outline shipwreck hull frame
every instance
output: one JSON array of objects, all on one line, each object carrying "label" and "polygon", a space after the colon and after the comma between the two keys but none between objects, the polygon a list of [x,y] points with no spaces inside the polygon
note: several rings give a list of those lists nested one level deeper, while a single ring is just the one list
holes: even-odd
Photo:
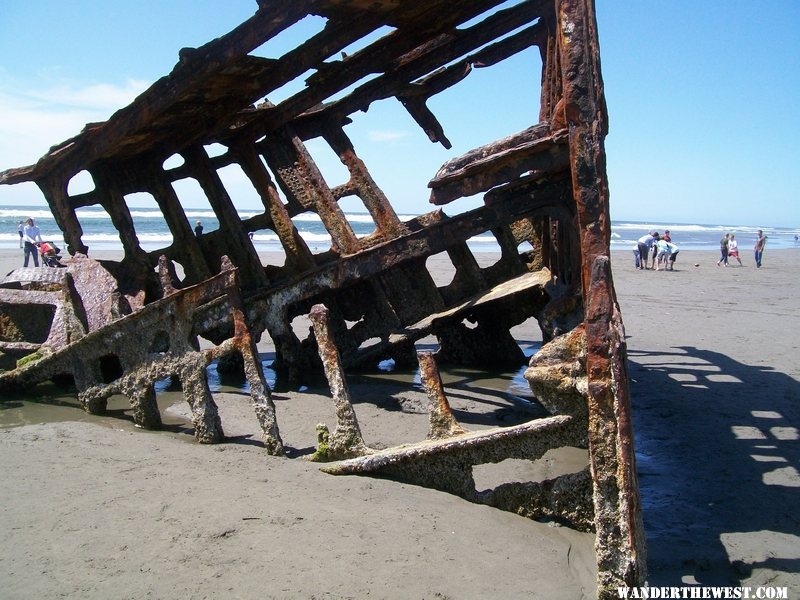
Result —
[{"label": "shipwreck hull frame", "polygon": [[[495,0],[368,1],[364,0],[258,0],[255,14],[230,32],[198,48],[183,48],[174,69],[106,122],[87,125],[79,135],[52,148],[34,165],[0,172],[0,184],[35,182],[49,205],[74,261],[89,253],[78,209],[102,206],[119,233],[124,259],[102,263],[115,283],[98,302],[83,301],[66,276],[58,291],[37,290],[16,279],[0,286],[0,351],[43,356],[0,374],[0,387],[26,386],[62,371],[72,373],[88,411],[101,410],[106,395],[121,392],[131,397],[139,424],[158,426],[151,377],[183,374],[200,441],[221,440],[211,396],[200,372],[208,362],[230,352],[240,354],[269,454],[283,454],[276,418],[254,343],[264,334],[276,346],[275,368],[291,380],[374,365],[388,357],[405,364],[418,360],[414,342],[434,334],[441,345],[435,361],[476,366],[521,365],[525,360],[510,330],[530,318],[538,319],[545,344],[573,331],[585,338],[585,350],[578,361],[586,380],[573,406],[586,401],[581,413],[549,419],[589,448],[592,514],[579,509],[581,524],[591,520],[597,535],[598,597],[614,597],[617,586],[639,586],[645,581],[645,555],[631,423],[624,331],[611,276],[609,197],[604,142],[608,128],[593,0],[522,0],[511,5]],[[449,218],[442,208],[403,222],[346,135],[351,115],[387,98],[399,101],[429,140],[448,149],[453,145],[427,101],[470,76],[530,48],[537,48],[542,64],[538,112],[529,128],[449,159],[429,180],[430,202],[437,207],[483,193],[484,206]],[[415,475],[429,461],[470,466],[530,444],[522,455],[534,460],[547,423],[472,437],[440,413],[447,435],[399,458],[389,473],[427,486],[431,474]],[[133,336],[154,319],[175,319],[182,339],[161,340],[170,350],[144,352],[115,347],[123,375],[105,382],[95,363],[123,335]],[[126,197],[143,192],[153,196],[174,239],[169,246],[149,251],[142,249]],[[196,236],[174,184],[186,179],[195,181],[218,220],[220,229]],[[324,28],[276,59],[258,57],[256,49],[310,14],[327,19]],[[219,171],[235,164],[263,204],[263,212],[242,220],[237,213],[239,198],[225,187]],[[324,141],[350,174],[346,183],[330,187],[304,143],[313,139]],[[578,474],[561,486],[514,489],[512,495],[544,498],[530,514],[542,515],[571,489],[585,490],[588,476]],[[30,342],[18,325],[25,306],[59,316],[48,334]],[[293,221],[306,214],[319,219],[330,236],[331,248],[317,253],[301,237]],[[373,234],[358,238],[339,204],[342,198],[358,197],[376,225]],[[285,256],[283,265],[262,264],[249,233],[267,229],[279,239]],[[466,242],[475,235],[492,235],[501,249],[498,263],[482,268]],[[296,316],[312,314],[316,305],[325,305],[325,328],[300,339],[291,325]],[[447,253],[455,274],[451,283],[438,287],[425,266],[427,258]],[[449,470],[453,491],[471,500],[504,505],[506,496],[476,495],[467,478]],[[302,89],[274,105],[269,95],[311,70]],[[85,171],[94,183],[93,191],[69,194],[70,182]],[[344,49],[381,29],[388,31],[348,56]],[[445,410],[444,392],[431,383],[438,410]],[[201,352],[196,346],[197,335],[217,345]],[[521,514],[527,511],[525,499],[510,501]],[[103,306],[103,314],[84,315],[89,306]],[[366,461],[386,466],[373,452]],[[486,456],[470,453],[483,443]],[[176,156],[181,165],[165,167]]]}]

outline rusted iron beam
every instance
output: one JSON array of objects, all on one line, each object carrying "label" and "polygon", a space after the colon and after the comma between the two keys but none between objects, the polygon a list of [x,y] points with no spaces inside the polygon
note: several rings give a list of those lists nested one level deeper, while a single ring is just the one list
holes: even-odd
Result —
[{"label": "rusted iron beam", "polygon": [[466,58],[467,61],[477,68],[486,68],[494,65],[526,49],[544,42],[546,30],[541,23],[537,23],[502,40],[495,42]]},{"label": "rusted iron beam", "polygon": [[275,185],[253,146],[249,144],[239,143],[234,150],[240,160],[240,165],[243,171],[254,185],[270,218],[270,224],[278,236],[286,254],[287,264],[292,271],[300,272],[313,268],[315,264],[313,255],[295,227],[287,210],[280,198]]},{"label": "rusted iron beam", "polygon": [[[79,254],[64,261],[64,268],[19,269],[6,276],[0,284],[7,287],[21,287],[22,291],[0,290],[0,294],[14,292],[6,296],[8,309],[20,311],[24,319],[25,311],[36,305],[41,300],[52,301],[55,307],[48,339],[40,345],[47,353],[58,350],[90,332],[100,329],[121,315],[130,312],[130,304],[120,295],[117,282],[98,262]],[[58,290],[53,292],[42,292],[41,288]]]},{"label": "rusted iron beam", "polygon": [[[68,178],[99,159],[113,156],[115,151],[129,136],[135,136],[140,130],[146,130],[154,116],[168,111],[179,98],[188,94],[202,84],[203,80],[223,68],[231,61],[254,50],[266,40],[279,33],[307,15],[307,4],[293,0],[275,0],[263,6],[251,17],[227,34],[216,39],[199,48],[186,52],[170,74],[158,80],[130,105],[114,114],[105,124],[88,127],[81,135],[57,147],[25,173],[0,175],[0,183],[18,183],[24,181],[40,180],[53,171],[65,172]],[[190,132],[194,129],[187,126],[186,131]]]},{"label": "rusted iron beam", "polygon": [[[588,386],[588,378],[586,372],[586,333],[585,328],[582,323],[570,331],[556,337],[540,349],[531,359],[524,375],[539,403],[552,414],[568,414],[575,418],[575,435],[571,443],[583,448],[587,448],[588,412],[587,404]],[[547,328],[552,330],[553,326],[548,324]],[[542,319],[549,318],[543,314]],[[559,299],[553,299],[557,304]]]},{"label": "rusted iron beam", "polygon": [[70,202],[67,191],[68,179],[56,172],[36,180],[37,185],[41,190],[50,208],[54,218],[62,232],[68,251],[71,255],[78,253],[86,254],[89,248],[82,241],[83,230],[74,209]]},{"label": "rusted iron beam", "polygon": [[[123,365],[137,365],[128,369],[127,373],[108,384],[98,384],[102,379],[97,371],[84,371],[90,364],[85,361],[61,372],[72,372],[79,390],[78,398],[86,411],[92,414],[104,414],[108,397],[115,394],[123,394],[130,400],[134,418],[143,419],[135,422],[139,427],[160,429],[160,416],[156,417],[155,395],[151,388],[155,381],[172,377],[180,379],[185,400],[189,404],[197,441],[201,443],[219,443],[224,437],[221,421],[205,375],[205,370],[210,362],[208,354],[184,348],[172,348],[177,354],[168,353],[163,356],[136,357],[131,354],[125,357],[118,346],[114,348],[105,348],[102,356],[123,354],[120,358]],[[179,333],[190,333],[182,328]]]},{"label": "rusted iron beam", "polygon": [[[406,110],[423,130],[431,142],[437,143],[441,143],[444,148],[448,149],[452,148],[452,144],[445,134],[442,126],[431,110],[427,107],[426,98],[418,95],[406,95],[404,96],[398,96]],[[465,70],[465,77],[468,71],[469,70]]]},{"label": "rusted iron beam", "polygon": [[225,247],[245,274],[248,287],[262,287],[267,285],[269,280],[254,248],[249,242],[232,200],[225,189],[216,170],[210,165],[207,153],[203,148],[197,146],[185,151],[183,155],[205,193],[224,233],[227,241]]},{"label": "rusted iron beam", "polygon": [[201,284],[182,290],[173,295],[150,304],[138,311],[90,333],[70,345],[59,352],[27,365],[25,369],[0,374],[0,387],[20,389],[48,379],[62,373],[71,373],[76,365],[98,359],[108,353],[115,354],[116,339],[129,339],[136,343],[134,347],[144,352],[148,347],[141,339],[143,332],[152,337],[156,331],[164,329],[165,314],[180,299],[180,309],[186,314],[224,295],[229,273],[222,273]]},{"label": "rusted iron beam", "polygon": [[420,380],[428,396],[429,402],[430,427],[427,439],[439,439],[452,437],[468,432],[455,419],[443,388],[441,377],[432,352],[420,352],[417,354],[420,371]]},{"label": "rusted iron beam", "polygon": [[512,458],[535,460],[542,457],[547,451],[564,445],[569,434],[572,417],[560,415],[532,421],[511,427],[472,432],[441,440],[429,440],[379,451],[362,457],[345,460],[322,467],[324,472],[336,475],[369,474],[378,474],[397,478],[404,481],[452,493],[474,501],[477,497],[471,466]]},{"label": "rusted iron beam", "polygon": [[40,350],[45,344],[62,346],[68,343],[69,337],[68,323],[64,321],[63,288],[59,291],[24,290],[12,289],[0,289],[0,353],[9,353],[10,357],[3,361],[8,366],[13,367],[17,359]]},{"label": "rusted iron beam", "polygon": [[317,166],[301,141],[292,130],[288,128],[267,138],[260,146],[263,154],[276,176],[284,192],[290,200],[306,209],[311,209],[317,213],[331,236],[334,250],[344,254],[350,254],[358,250],[358,240]]},{"label": "rusted iron beam", "polygon": [[92,175],[99,193],[103,199],[101,205],[109,216],[115,228],[119,233],[120,239],[124,253],[124,261],[137,262],[150,266],[146,255],[140,245],[129,209],[124,200],[124,196],[114,183],[114,171],[108,170],[103,170]]},{"label": "rusted iron beam", "polygon": [[[377,275],[386,270],[445,251],[482,232],[505,223],[513,223],[539,207],[558,207],[564,200],[565,189],[558,185],[542,188],[531,197],[519,197],[502,204],[479,208],[449,219],[431,220],[426,228],[420,229],[391,242],[371,248],[310,273],[284,286],[250,293],[246,297],[250,323],[262,323],[264,328],[268,329],[280,355],[293,356],[297,353],[299,344],[287,324],[286,314],[289,307],[308,301],[331,290],[339,290],[356,282]],[[394,321],[387,321],[387,328],[395,329]],[[487,284],[498,283],[499,279],[487,279]],[[409,272],[415,276],[421,272],[418,268]],[[401,321],[405,327],[417,321]],[[468,297],[471,292],[465,291],[461,299]],[[436,311],[436,308],[429,307],[428,311]]]},{"label": "rusted iron beam", "polygon": [[328,121],[323,128],[323,136],[348,170],[350,174],[350,180],[347,185],[361,200],[375,222],[379,238],[393,238],[407,231],[401,222],[386,196],[374,180],[363,162],[357,155],[352,143],[342,128]]},{"label": "rusted iron beam", "polygon": [[474,255],[470,250],[468,245],[464,243],[450,247],[446,252],[456,271],[450,284],[440,291],[446,304],[450,305],[477,289],[483,289],[487,287],[487,279]]},{"label": "rusted iron beam", "polygon": [[431,189],[430,202],[436,205],[446,204],[458,198],[473,195],[514,179],[525,172],[533,171],[540,175],[557,173],[566,169],[569,163],[569,152],[566,144],[567,136],[565,131],[552,133],[547,125],[539,125],[472,151],[467,155],[453,159],[442,166],[428,185]]},{"label": "rusted iron beam", "polygon": [[587,372],[589,376],[589,426],[588,435],[594,487],[595,519],[597,533],[598,585],[600,598],[612,598],[619,586],[643,585],[645,578],[645,537],[639,495],[627,371],[625,335],[611,283],[609,258],[597,256],[589,285],[590,294],[586,309],[587,347]]},{"label": "rusted iron beam", "polygon": [[442,68],[430,75],[407,85],[405,89],[394,94],[402,103],[412,117],[424,130],[431,142],[440,142],[445,148],[449,149],[453,146],[446,136],[440,123],[426,105],[427,99],[458,83],[470,74],[473,65],[479,68],[487,67],[525,49],[538,42],[541,37],[541,29],[537,25],[526,29],[473,55],[468,56],[456,64]]},{"label": "rusted iron beam", "polygon": [[[531,0],[513,7],[499,11],[478,24],[462,29],[446,30],[398,58],[385,73],[359,86],[344,97],[317,108],[315,103],[304,110],[311,112],[321,110],[333,120],[339,120],[358,110],[367,110],[372,102],[395,95],[399,97],[411,90],[410,86],[418,79],[436,71],[451,61],[459,59],[469,52],[537,18],[543,12],[540,0]],[[268,113],[263,115],[265,128],[274,127],[274,117]],[[455,83],[455,79],[447,79],[448,82]],[[464,66],[456,66],[456,71]],[[459,61],[461,65],[468,61]]]},{"label": "rusted iron beam", "polygon": [[[506,337],[507,329],[537,314],[536,301],[532,301],[521,311],[514,313],[507,311],[500,319],[492,305],[497,304],[502,305],[507,299],[528,294],[535,296],[534,291],[543,289],[551,280],[551,275],[547,270],[523,275],[498,285],[487,292],[462,299],[461,302],[429,315],[416,322],[403,322],[403,326],[371,346],[348,354],[343,363],[350,367],[365,365],[391,353],[391,348],[407,346],[431,333],[437,335],[441,342],[440,354],[450,362],[461,364],[478,364],[484,366],[495,364],[522,364],[524,360],[518,345]],[[461,322],[468,317],[480,320],[482,329],[468,334],[461,329]],[[472,356],[469,360],[458,358],[458,352]],[[461,336],[454,334],[453,330],[460,332]]]},{"label": "rusted iron beam", "polygon": [[231,310],[234,323],[234,335],[231,342],[243,359],[244,372],[249,385],[251,398],[255,412],[263,433],[263,440],[268,454],[281,456],[285,455],[283,444],[279,431],[274,403],[271,397],[270,389],[265,377],[257,348],[246,322],[244,305],[241,296],[237,273],[229,259],[225,256],[222,265],[223,272],[233,272],[233,278],[229,278],[225,289]]},{"label": "rusted iron beam", "polygon": [[618,588],[645,585],[645,540],[641,517],[625,361],[625,342],[609,265],[610,225],[608,185],[605,168],[604,138],[607,131],[607,117],[600,69],[595,15],[592,3],[575,0],[561,0],[558,5],[558,46],[560,50],[564,111],[570,134],[570,164],[581,239],[583,295],[586,306],[587,365],[589,400],[589,449],[593,475],[598,568],[598,594],[600,598],[616,598]]},{"label": "rusted iron beam", "polygon": [[[557,21],[554,13],[543,19],[543,25],[548,29],[547,41],[539,46],[543,64],[541,80],[540,105],[539,122],[559,122],[555,128],[563,127],[565,124],[562,119],[555,119],[554,117],[562,97],[561,92],[561,61],[556,33]],[[563,101],[561,105],[563,110]]]},{"label": "rusted iron beam", "polygon": [[311,308],[309,316],[312,323],[319,353],[334,401],[337,423],[334,431],[327,440],[327,449],[318,448],[314,460],[335,460],[357,456],[362,456],[371,452],[364,442],[355,412],[352,406],[349,390],[336,346],[330,334],[329,311],[324,305],[318,304]]},{"label": "rusted iron beam", "polygon": [[[160,426],[153,384],[156,377],[181,377],[200,441],[216,441],[224,435],[204,373],[206,365],[231,353],[240,353],[268,453],[283,453],[275,412],[253,340],[267,329],[279,354],[298,373],[318,365],[313,338],[298,341],[290,320],[323,300],[331,311],[312,310],[318,353],[336,398],[337,431],[318,431],[326,450],[366,452],[342,369],[381,356],[413,361],[415,335],[432,332],[441,343],[437,359],[486,365],[499,356],[523,356],[510,327],[532,316],[538,317],[546,349],[530,366],[543,368],[539,393],[552,411],[571,413],[499,432],[468,433],[360,458],[354,472],[376,472],[435,487],[528,516],[559,519],[581,529],[596,527],[599,596],[610,597],[617,586],[638,586],[644,581],[644,548],[631,431],[624,338],[609,267],[610,219],[604,143],[607,121],[592,0],[528,0],[498,11],[500,0],[432,0],[423,3],[356,0],[262,0],[256,15],[223,37],[197,49],[183,48],[176,69],[103,124],[95,124],[53,149],[34,166],[0,173],[0,184],[34,180],[43,191],[72,254],[87,252],[76,208],[103,205],[119,232],[126,259],[108,265],[117,287],[98,276],[98,294],[83,296],[84,275],[73,271],[74,288],[63,285],[58,307],[70,300],[88,335],[0,377],[0,388],[71,372],[87,411],[99,412],[112,392],[129,396],[137,425]],[[489,66],[535,44],[543,61],[538,126],[470,151],[446,163],[431,181],[431,201],[437,205],[485,191],[483,207],[451,219],[438,210],[403,224],[343,131],[353,113],[389,96],[399,99],[432,140],[450,146],[441,123],[425,104],[432,96],[460,82],[473,68]],[[551,444],[587,445],[592,469],[548,481],[504,485],[483,495],[475,491],[470,467],[505,457],[535,458]],[[148,254],[141,251],[125,197],[141,190],[154,195],[174,236],[172,246]],[[221,226],[196,240],[171,183],[188,177],[198,180]],[[323,30],[276,60],[250,56],[250,52],[309,13],[329,19]],[[261,197],[264,212],[242,222],[218,172],[228,165],[240,165]],[[433,409],[434,436],[457,431],[432,357],[419,359]],[[322,136],[349,170],[349,181],[331,190],[302,142]],[[300,237],[291,218],[309,212],[318,214],[333,239],[332,250],[315,257]],[[286,265],[263,267],[247,234],[262,227],[275,231],[287,253]],[[337,201],[357,195],[376,223],[376,232],[358,240]],[[480,268],[465,243],[472,235],[493,234],[502,256],[492,267]],[[447,251],[457,272],[451,284],[439,287],[425,267],[425,258]],[[305,88],[273,106],[266,97],[312,68]],[[204,282],[179,291],[172,262],[159,263],[160,280],[153,271],[161,251],[184,266],[186,283]],[[221,255],[231,254],[244,275],[238,284],[233,270],[205,280]],[[83,169],[93,175],[95,191],[69,196],[71,178]],[[396,29],[350,54],[333,58],[347,46],[386,26]],[[37,344],[14,338],[14,353],[30,352],[47,335],[38,331]],[[189,341],[200,332],[219,345],[199,352]],[[173,153],[184,156],[185,165],[165,171],[162,165]],[[203,147],[218,141],[229,148],[211,159]],[[110,378],[103,368],[116,361],[121,374]],[[118,339],[136,339],[139,345],[114,343]],[[342,98],[323,103],[352,87]]]},{"label": "rusted iron beam", "polygon": [[159,258],[158,269],[159,278],[164,297],[171,295],[178,291],[174,268],[172,267],[171,263],[164,254]]},{"label": "rusted iron beam", "polygon": [[563,415],[528,422],[520,426],[467,433],[454,419],[445,395],[432,353],[418,353],[421,380],[428,394],[431,428],[427,441],[374,452],[364,457],[347,460],[321,468],[325,472],[338,475],[346,474],[381,475],[457,494],[470,501],[488,505],[533,519],[554,519],[582,531],[593,531],[592,478],[588,467],[579,472],[562,475],[551,480],[507,483],[488,490],[477,491],[472,476],[472,466],[512,458],[535,460],[541,457],[548,448],[574,444],[577,430],[586,431],[586,421]]},{"label": "rusted iron beam", "polygon": [[142,170],[147,174],[146,183],[146,189],[152,194],[162,213],[173,237],[169,258],[183,264],[186,276],[185,285],[198,283],[212,276],[212,272],[204,256],[200,242],[195,236],[179,198],[165,176],[164,172],[160,165],[152,165],[149,169]]},{"label": "rusted iron beam", "polygon": [[[15,289],[0,289],[0,303],[5,304],[26,304],[35,305],[39,304],[44,305],[57,305],[61,299],[61,293],[52,291],[38,291],[32,292],[27,290]],[[59,271],[62,276],[61,280],[67,273]]]},{"label": "rusted iron beam", "polygon": [[[177,291],[131,314],[10,372],[0,373],[0,389],[22,389],[58,375],[71,374],[75,381],[79,400],[88,412],[98,414],[104,412],[108,396],[119,393],[129,397],[136,425],[148,428],[159,428],[161,423],[153,387],[156,381],[169,377],[180,379],[185,399],[190,405],[196,438],[203,443],[216,443],[224,438],[216,405],[207,383],[206,366],[231,352],[239,352],[243,358],[255,412],[263,431],[265,446],[269,454],[283,454],[283,448],[272,403],[255,346],[244,318],[244,306],[240,297],[236,269],[225,259],[222,273],[199,285]],[[208,305],[226,299],[234,330],[234,336],[218,346],[198,352],[193,344],[196,334],[207,326],[217,326],[217,320],[204,324],[202,314]],[[103,361],[115,363],[120,372],[108,382],[100,370]]]},{"label": "rusted iron beam", "polygon": [[[500,3],[500,0],[481,0],[459,1],[456,7],[453,1],[436,0],[421,5],[415,18],[415,26],[396,30],[343,60],[316,73],[309,78],[305,89],[267,110],[263,116],[266,131],[274,130],[290,122],[293,117],[306,111],[372,73],[389,71],[397,69],[396,58],[415,49],[440,33],[447,32],[457,25],[479,15],[486,10]],[[447,10],[441,9],[447,4]]]},{"label": "rusted iron beam", "polygon": [[502,484],[492,489],[479,493],[477,501],[533,520],[554,520],[580,531],[590,532],[594,531],[594,515],[592,501],[592,476],[588,467],[576,473],[565,474],[559,477],[539,482],[514,482]]}]

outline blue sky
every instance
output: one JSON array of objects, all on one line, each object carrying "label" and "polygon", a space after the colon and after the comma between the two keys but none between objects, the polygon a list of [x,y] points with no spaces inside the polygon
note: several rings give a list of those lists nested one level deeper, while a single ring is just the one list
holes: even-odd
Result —
[{"label": "blue sky", "polygon": [[[739,1],[681,0],[597,0],[602,66],[610,118],[607,150],[612,219],[741,225],[799,226],[800,212],[795,201],[800,185],[798,139],[800,135],[800,3],[796,0]],[[104,120],[173,68],[180,47],[200,45],[228,31],[256,11],[256,0],[172,0],[168,2],[75,0],[70,3],[38,0],[5,0],[0,6],[0,170],[34,163],[49,147],[79,132],[85,123]],[[527,51],[499,66],[474,71],[463,83],[430,101],[454,147],[450,152],[430,142],[395,100],[377,103],[365,114],[358,113],[348,131],[360,155],[399,213],[415,214],[431,210],[426,184],[443,162],[474,147],[525,128],[537,120],[539,61],[535,51]],[[330,185],[341,183],[345,175],[335,156],[323,145],[313,141],[308,145]],[[42,203],[42,197],[35,185],[0,186],[0,205]],[[259,206],[256,197],[237,172],[222,174],[235,202],[244,208]],[[273,56],[294,43],[293,32],[260,52]],[[478,205],[478,198],[444,209],[452,213]],[[311,18],[298,29],[312,32],[322,23]],[[194,204],[190,185],[179,192],[187,205]]]}]

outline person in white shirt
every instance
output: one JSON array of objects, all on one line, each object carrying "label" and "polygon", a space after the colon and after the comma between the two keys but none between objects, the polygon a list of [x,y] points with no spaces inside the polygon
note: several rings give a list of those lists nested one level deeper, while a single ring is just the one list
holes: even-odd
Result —
[{"label": "person in white shirt", "polygon": [[656,241],[659,237],[657,232],[653,231],[638,239],[637,245],[640,253],[640,264],[639,268],[643,270],[647,268],[648,256],[652,250],[653,264],[655,268],[655,261],[656,253],[653,247]]},{"label": "person in white shirt", "polygon": [[737,260],[740,266],[744,266],[740,258],[738,248],[738,243],[735,239],[735,235],[731,234],[729,238],[728,245],[728,256]]},{"label": "person in white shirt", "polygon": [[28,218],[23,229],[24,251],[24,267],[28,267],[30,257],[32,254],[33,258],[34,266],[39,267],[39,252],[38,247],[42,240],[39,228],[35,224],[33,218]]},{"label": "person in white shirt", "polygon": [[674,263],[679,250],[676,245],[661,239],[656,242],[657,254],[657,265],[655,270],[658,271],[663,264],[664,270],[674,270]]}]

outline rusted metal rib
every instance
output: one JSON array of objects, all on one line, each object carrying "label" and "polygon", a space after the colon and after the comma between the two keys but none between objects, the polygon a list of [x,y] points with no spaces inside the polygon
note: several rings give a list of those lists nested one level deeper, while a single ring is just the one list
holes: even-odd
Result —
[{"label": "rusted metal rib", "polygon": [[[408,364],[416,358],[412,342],[425,333],[438,337],[436,361],[484,367],[496,360],[519,365],[525,358],[510,328],[532,317],[539,321],[544,345],[543,362],[564,343],[573,348],[585,340],[586,353],[563,353],[534,386],[550,411],[570,413],[500,431],[468,433],[381,453],[330,468],[381,472],[536,518],[556,518],[597,532],[598,596],[611,598],[616,587],[643,585],[645,575],[644,537],[638,497],[623,330],[609,269],[610,217],[604,143],[607,121],[593,0],[528,0],[500,10],[501,0],[271,0],[259,0],[257,13],[229,33],[198,48],[182,48],[176,68],[106,122],[90,124],[79,135],[53,147],[36,165],[0,172],[0,184],[33,181],[41,188],[74,261],[89,259],[77,208],[102,205],[119,233],[124,259],[72,271],[54,295],[34,296],[0,291],[0,315],[8,324],[0,347],[30,362],[0,376],[0,386],[28,385],[60,373],[72,373],[87,411],[101,411],[110,392],[128,394],[138,425],[159,427],[153,377],[182,377],[200,441],[215,442],[224,436],[204,374],[206,365],[230,353],[240,353],[268,453],[283,452],[274,410],[254,342],[265,331],[276,347],[275,370],[297,380],[324,365],[337,406],[337,432],[318,431],[323,443],[366,452],[347,391],[344,369],[389,358]],[[430,99],[476,73],[535,45],[542,60],[538,123],[518,133],[467,151],[445,163],[430,181],[430,201],[438,206],[481,193],[484,206],[451,218],[439,210],[402,222],[344,130],[376,101],[391,98],[401,101],[432,142],[457,145],[445,135],[445,115],[432,113]],[[552,444],[588,445],[592,471],[477,493],[470,467],[501,456],[534,458]],[[144,252],[125,198],[140,191],[153,194],[174,238],[171,246]],[[197,180],[221,227],[196,238],[174,186],[189,177]],[[327,19],[323,29],[277,59],[255,56],[258,47],[310,14]],[[264,211],[243,220],[237,213],[239,198],[223,186],[220,170],[240,167],[260,198]],[[434,408],[435,435],[456,431],[432,357],[420,360]],[[325,142],[347,168],[349,180],[329,186],[304,142]],[[286,253],[285,265],[263,264],[247,234],[264,229],[275,233]],[[331,248],[312,253],[291,219],[318,216],[331,236]],[[339,203],[357,195],[375,223],[375,231],[359,239]],[[55,315],[49,331],[18,333],[17,306]],[[475,235],[494,237],[501,257],[494,265],[480,267],[467,242]],[[450,284],[438,285],[425,266],[428,257],[446,253],[456,271]],[[331,312],[312,311],[316,338],[297,339],[290,320],[323,302]],[[70,195],[70,180],[82,170],[93,176],[94,191]],[[268,98],[310,70],[300,90],[272,104]],[[240,268],[238,277],[228,264],[219,276],[210,275],[227,254]],[[201,352],[189,342],[200,332],[216,345]],[[554,374],[568,389],[569,398],[555,398]],[[9,282],[35,294],[36,281]],[[109,378],[103,368],[116,361],[121,373]],[[174,154],[185,159],[180,167],[163,167]],[[206,146],[225,145],[222,154],[211,157]],[[121,336],[139,341],[141,347],[117,343]],[[183,265],[182,281],[172,261]],[[586,502],[590,486],[594,510]]]},{"label": "rusted metal rib", "polygon": [[309,315],[318,345],[318,350],[333,397],[337,422],[335,429],[328,439],[328,447],[324,453],[318,448],[316,460],[334,460],[367,454],[371,452],[364,442],[355,412],[352,406],[349,391],[337,348],[330,334],[329,311],[324,305],[318,304],[311,308]]}]

